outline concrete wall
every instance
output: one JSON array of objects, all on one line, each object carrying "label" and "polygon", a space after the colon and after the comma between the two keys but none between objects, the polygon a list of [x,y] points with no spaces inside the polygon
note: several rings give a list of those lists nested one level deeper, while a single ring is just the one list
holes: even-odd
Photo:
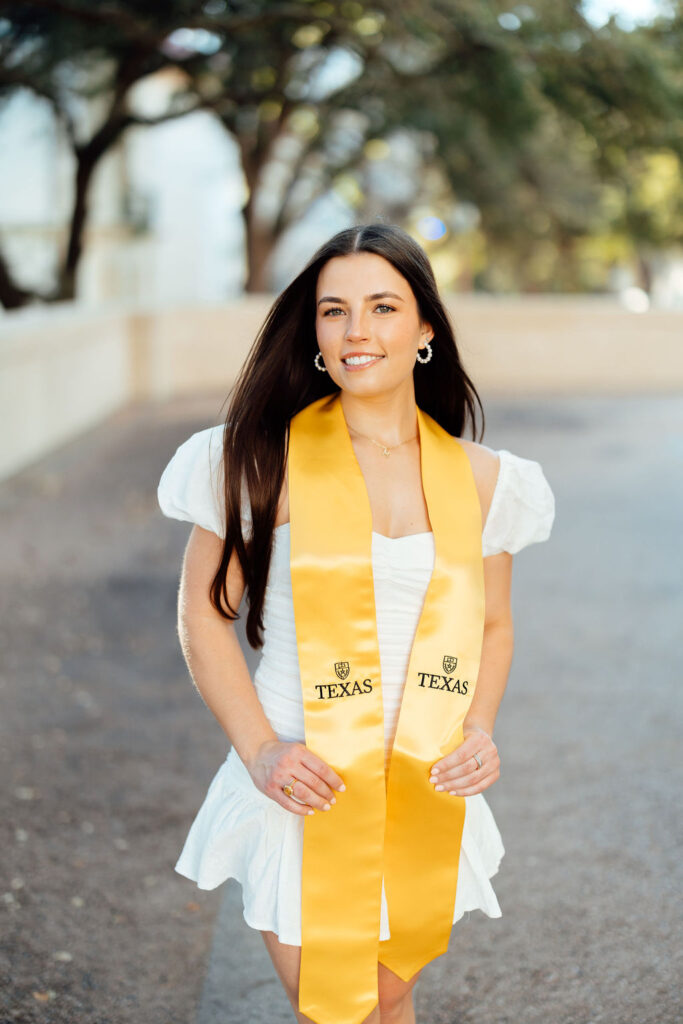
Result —
[{"label": "concrete wall", "polygon": [[66,308],[45,313],[30,314],[26,311],[3,320],[0,330],[0,480],[97,423],[127,402],[131,393],[130,325],[126,317],[116,314],[87,315]]},{"label": "concrete wall", "polygon": [[[116,307],[94,311],[71,305],[25,310],[0,320],[0,480],[106,417],[130,400],[163,399],[176,395],[228,390],[272,302],[271,295],[256,295],[228,304],[154,310]],[[465,365],[481,394],[541,395],[548,394],[670,393],[683,390],[683,312],[656,309],[643,313],[628,313],[613,300],[589,297],[527,297],[451,296],[447,303]]]}]

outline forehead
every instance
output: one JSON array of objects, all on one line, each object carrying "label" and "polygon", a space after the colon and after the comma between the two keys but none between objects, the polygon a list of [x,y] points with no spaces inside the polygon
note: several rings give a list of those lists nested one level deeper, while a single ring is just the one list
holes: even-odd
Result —
[{"label": "forehead", "polygon": [[373,253],[355,253],[349,255],[333,257],[322,268],[318,276],[316,288],[316,297],[329,293],[342,298],[389,289],[408,299],[412,292],[407,281],[393,265],[383,257]]}]

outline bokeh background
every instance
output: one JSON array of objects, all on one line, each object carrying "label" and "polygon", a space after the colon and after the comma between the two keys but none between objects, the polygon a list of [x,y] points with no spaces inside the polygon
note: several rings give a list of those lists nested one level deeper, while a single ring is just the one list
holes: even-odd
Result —
[{"label": "bokeh background", "polygon": [[516,652],[498,729],[504,774],[488,795],[509,852],[494,883],[504,912],[500,921],[475,915],[454,929],[449,952],[427,968],[415,992],[419,1024],[671,1024],[680,1019],[680,924],[673,897],[680,879],[676,713],[680,708],[680,671],[674,655],[683,611],[680,530],[683,505],[683,5],[652,0],[375,0],[170,0],[34,0],[0,5],[0,656],[2,803],[0,1021],[174,1024],[294,1020],[258,935],[243,923],[237,883],[203,893],[172,872],[181,842],[226,749],[226,738],[191,686],[175,634],[176,587],[188,526],[161,519],[155,488],[165,463],[188,434],[220,421],[232,382],[272,301],[319,244],[344,226],[374,221],[400,224],[422,244],[431,260],[468,369],[485,403],[487,444],[540,461],[557,497],[552,540],[521,554],[515,564]]}]

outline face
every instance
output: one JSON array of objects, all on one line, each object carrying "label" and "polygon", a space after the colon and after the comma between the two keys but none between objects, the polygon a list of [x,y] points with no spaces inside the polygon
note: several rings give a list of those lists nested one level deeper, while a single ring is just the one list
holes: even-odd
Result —
[{"label": "face", "polygon": [[389,261],[374,253],[361,252],[330,259],[319,272],[316,290],[316,334],[323,361],[330,376],[339,387],[360,396],[387,393],[411,382],[417,353],[432,336],[430,325],[420,320],[416,299],[408,282]]}]

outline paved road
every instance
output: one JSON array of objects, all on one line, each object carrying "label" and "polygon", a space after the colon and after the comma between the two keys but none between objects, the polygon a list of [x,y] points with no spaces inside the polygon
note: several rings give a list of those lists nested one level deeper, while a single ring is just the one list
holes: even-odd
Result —
[{"label": "paved road", "polygon": [[[294,1020],[258,934],[244,924],[237,882],[207,894],[172,872],[181,842],[226,748],[223,734],[191,687],[174,634],[176,580],[188,526],[159,518],[154,494],[159,472],[177,442],[216,419],[221,399],[133,407],[0,487],[2,577],[0,766],[7,784],[2,792],[4,918],[0,951],[0,1021],[110,1024],[251,1024]],[[416,993],[418,1024],[675,1024],[683,1014],[680,990],[680,822],[674,802],[682,783],[674,734],[682,686],[676,657],[682,617],[683,397],[489,400],[485,442],[540,461],[557,497],[557,516],[551,541],[521,551],[515,563],[516,650],[496,735],[503,763],[502,779],[487,793],[507,850],[494,884],[504,915],[495,921],[476,911],[453,928],[449,952],[426,967]]]}]

